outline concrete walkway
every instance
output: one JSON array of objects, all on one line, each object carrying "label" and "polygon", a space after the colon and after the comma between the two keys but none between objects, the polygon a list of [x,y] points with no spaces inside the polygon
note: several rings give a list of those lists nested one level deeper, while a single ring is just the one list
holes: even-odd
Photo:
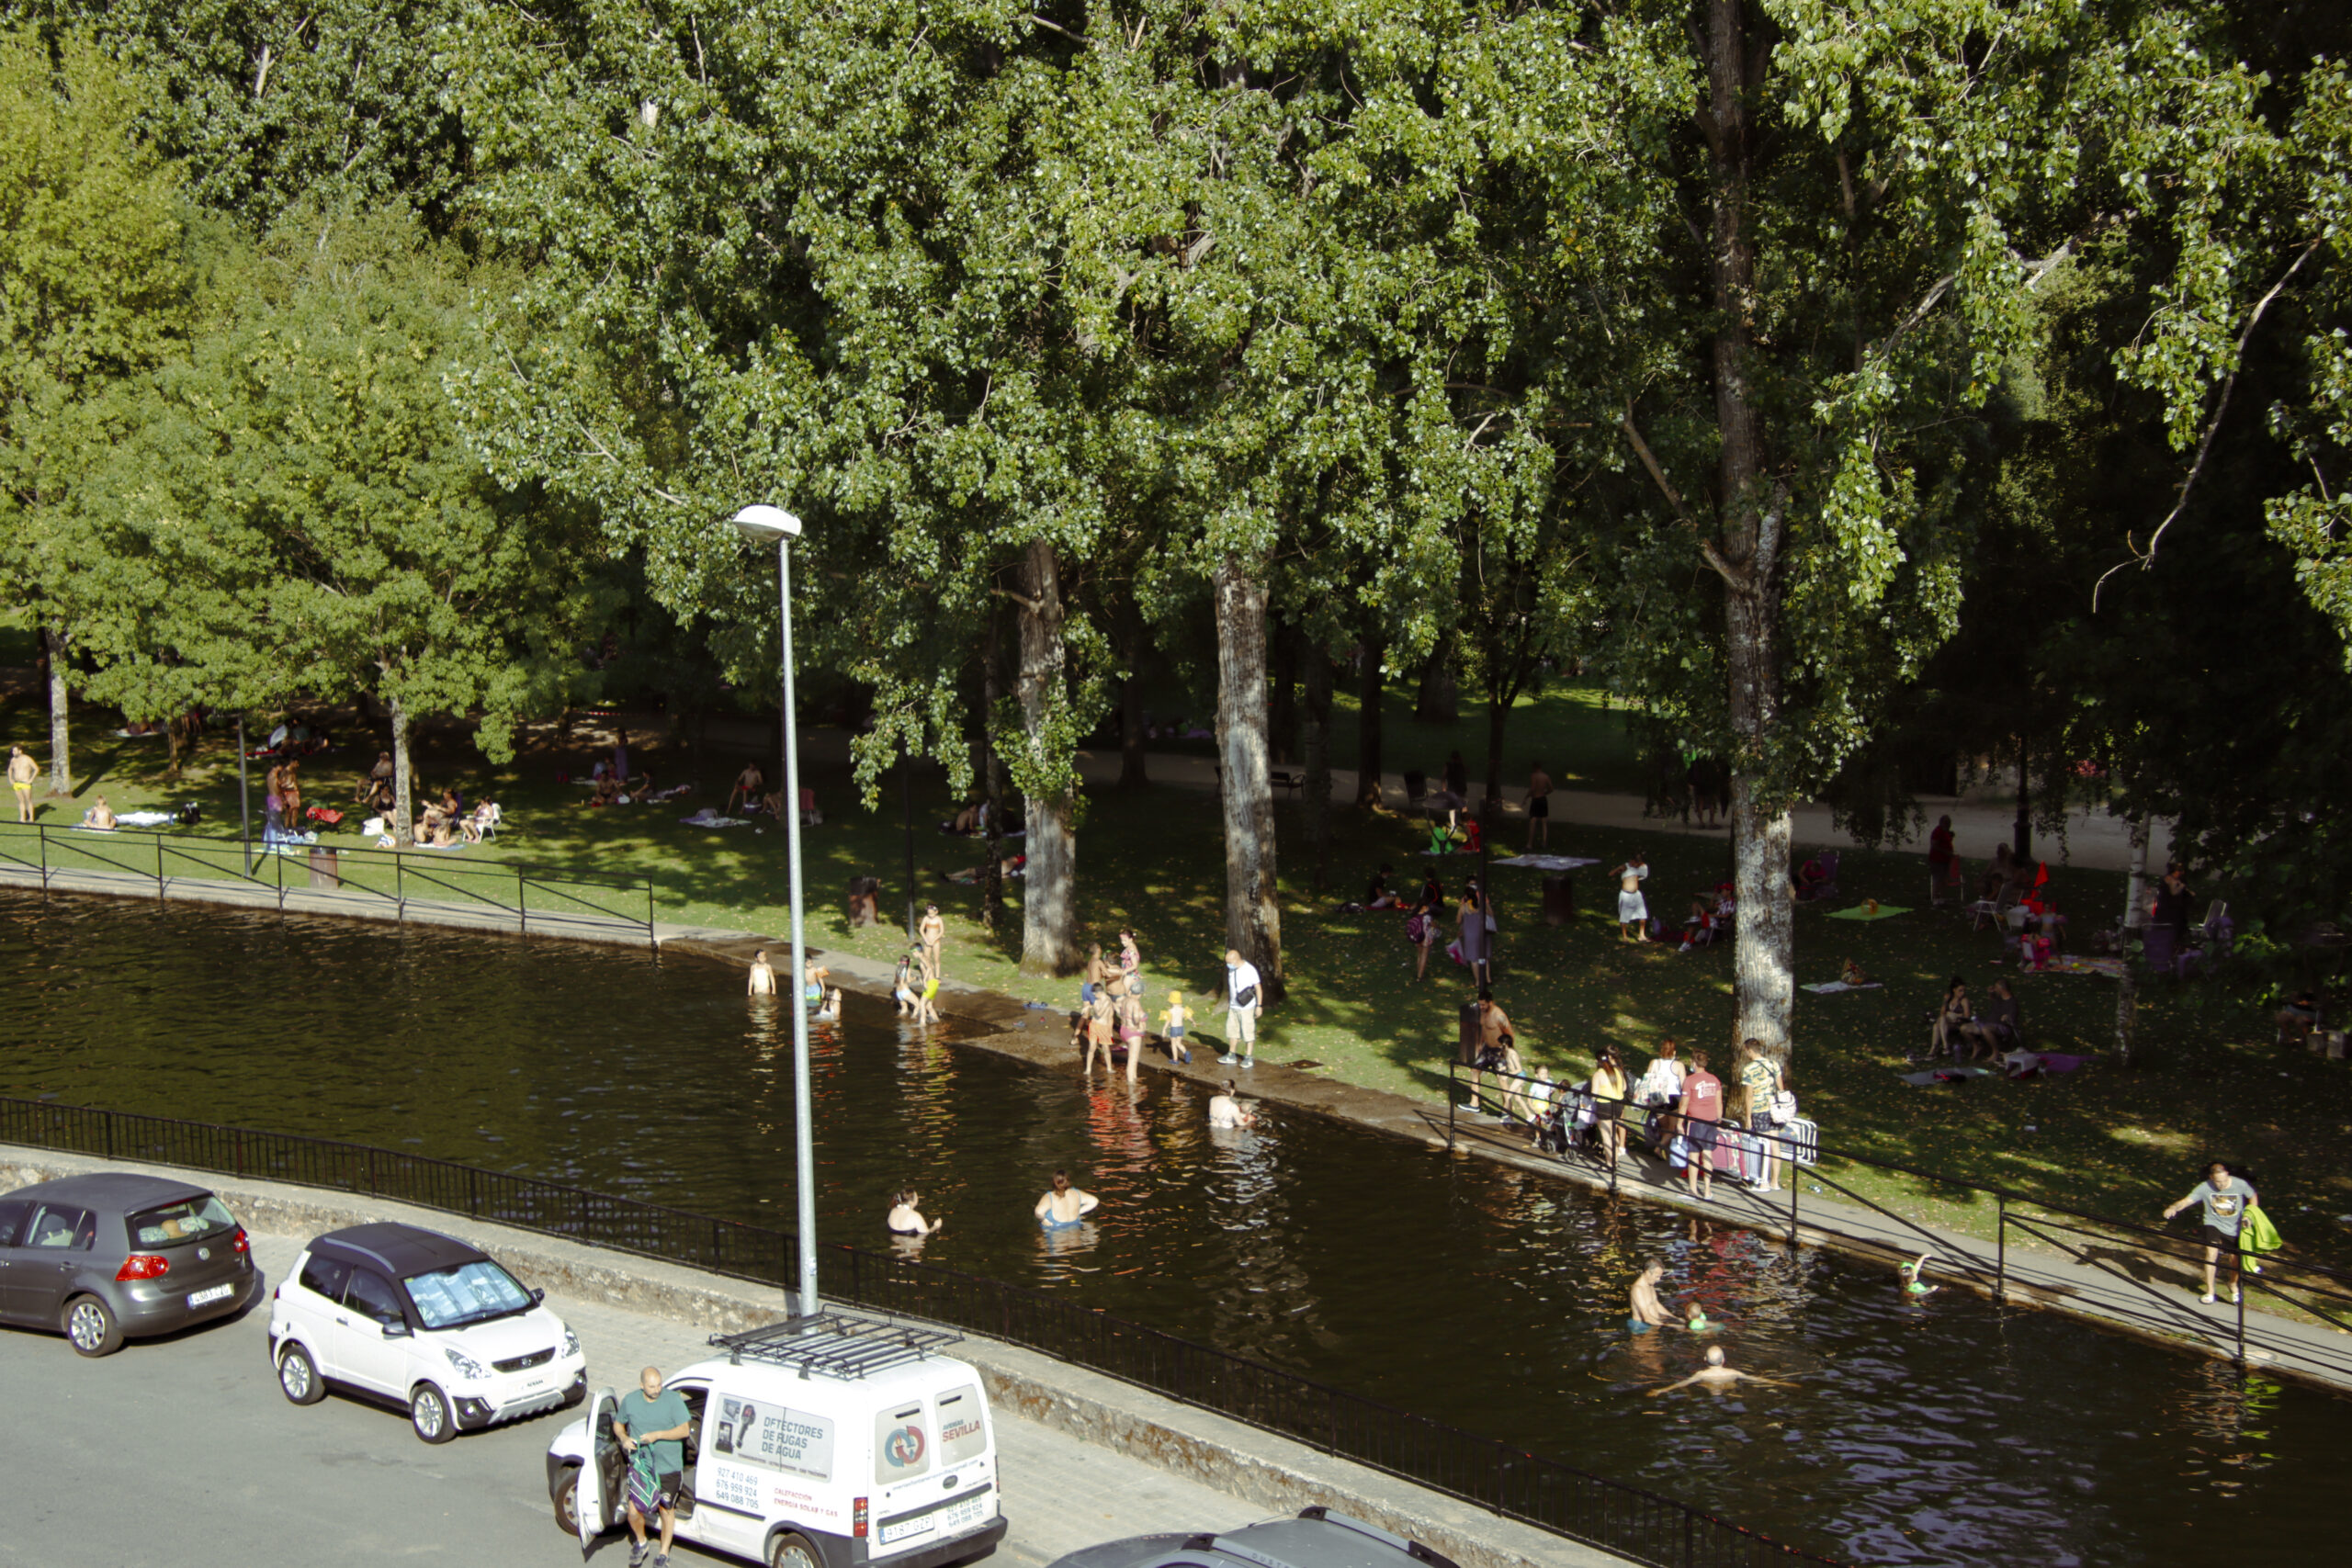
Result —
[{"label": "concrete walkway", "polygon": [[[0,1544],[0,1561],[161,1562],[193,1539],[237,1540],[239,1561],[268,1565],[398,1556],[577,1564],[579,1547],[556,1536],[540,1454],[569,1415],[552,1414],[431,1449],[416,1441],[401,1413],[339,1399],[308,1411],[286,1404],[267,1372],[265,1311],[84,1363],[60,1337],[0,1330],[0,1381],[53,1413],[49,1443],[31,1445],[35,1494]],[[990,1393],[1008,1533],[1001,1551],[1022,1568],[1036,1568],[1079,1548],[1136,1534],[1227,1529],[1319,1502],[1422,1540],[1469,1568],[1611,1568],[1627,1561],[1478,1510],[1457,1500],[1013,1346],[969,1337],[952,1352],[979,1369]],[[254,1257],[269,1280],[282,1279],[310,1236],[347,1224],[390,1219],[460,1235],[495,1256],[528,1285],[538,1286],[588,1349],[590,1386],[626,1389],[645,1365],[673,1372],[711,1355],[707,1336],[775,1321],[785,1313],[780,1294],[743,1281],[360,1195],[222,1177],[203,1178],[255,1235]],[[167,1484],[174,1522],[153,1556],[88,1552],[87,1511],[65,1506],[95,1463]],[[185,1171],[0,1145],[0,1189],[92,1169],[144,1170],[185,1179]],[[616,1564],[626,1557],[624,1535],[606,1536],[592,1562]],[[688,1547],[680,1562],[729,1561]]]}]

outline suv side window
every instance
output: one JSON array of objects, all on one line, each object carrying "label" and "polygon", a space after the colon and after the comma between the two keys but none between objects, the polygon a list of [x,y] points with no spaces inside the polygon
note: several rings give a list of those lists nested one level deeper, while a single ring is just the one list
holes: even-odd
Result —
[{"label": "suv side window", "polygon": [[88,1249],[95,1236],[95,1221],[90,1213],[77,1207],[46,1204],[38,1210],[26,1232],[22,1246],[48,1249]]},{"label": "suv side window", "polygon": [[340,1259],[313,1253],[307,1259],[298,1280],[302,1287],[334,1303],[341,1303],[345,1287],[352,1271],[350,1264]]},{"label": "suv side window", "polygon": [[363,1269],[353,1271],[345,1294],[345,1304],[354,1311],[379,1324],[397,1324],[404,1321],[404,1311],[394,1287],[381,1276],[370,1270]]}]

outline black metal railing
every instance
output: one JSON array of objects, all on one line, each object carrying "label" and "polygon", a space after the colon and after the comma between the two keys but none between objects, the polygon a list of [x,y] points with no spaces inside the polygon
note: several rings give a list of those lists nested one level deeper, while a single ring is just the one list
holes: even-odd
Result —
[{"label": "black metal railing", "polygon": [[[823,1292],[834,1301],[944,1324],[1032,1349],[1245,1423],[1656,1568],[1763,1568],[1769,1564],[1832,1562],[1657,1493],[1604,1479],[1543,1455],[1099,1311],[1063,1296],[837,1243],[820,1247]],[[19,1099],[0,1099],[0,1143],[171,1166],[388,1199],[796,1291],[797,1256],[792,1234],[548,1181],[355,1144]]]},{"label": "black metal railing", "polygon": [[[2101,1273],[2113,1287],[2095,1303],[2075,1302],[2108,1318],[2171,1337],[2233,1341],[2235,1362],[2289,1355],[2338,1379],[2352,1378],[2352,1351],[2331,1337],[2290,1344],[2258,1326],[2250,1336],[2245,1311],[2247,1295],[2262,1296],[2352,1335],[2352,1272],[2275,1254],[2262,1257],[2255,1272],[2243,1254],[2228,1253],[2220,1259],[2219,1276],[2233,1288],[2234,1316],[2222,1336],[2209,1319],[2147,1278],[2152,1261],[2203,1269],[2203,1243],[2158,1227],[2091,1213],[2022,1192],[1820,1144],[1770,1128],[1742,1127],[1727,1117],[1722,1126],[1771,1152],[1784,1179],[1785,1215],[1761,1209],[1736,1217],[1753,1229],[1766,1221],[1798,1245],[1800,1187],[1789,1167],[1883,1218],[1915,1249],[1935,1255],[1947,1270],[1969,1279],[2004,1305],[2014,1293],[2051,1295],[2011,1265],[2008,1235],[2013,1229]],[[1449,1149],[1459,1140],[1458,1112],[1465,1106],[1538,1133],[1547,1128],[1563,1161],[1588,1163],[1613,1193],[1619,1192],[1623,1163],[1600,1152],[1591,1134],[1593,1098],[1584,1086],[1450,1063],[1448,1074],[1447,1132]],[[1894,1174],[1950,1193],[1991,1200],[1996,1221],[1990,1261],[1955,1250],[1948,1237],[1842,1182],[1820,1167],[1823,1160]],[[1621,1114],[1630,1138],[1650,1143],[1650,1121],[1670,1110],[1627,1102]],[[1836,1231],[1825,1217],[1815,1218],[1816,1233]],[[1883,1247],[1885,1237],[1852,1237]],[[1466,1084],[1471,1100],[1458,1102]]]},{"label": "black metal railing", "polygon": [[44,892],[74,874],[95,874],[97,882],[64,883],[74,890],[153,892],[157,898],[209,896],[202,884],[249,889],[253,898],[267,896],[284,914],[290,895],[343,895],[344,908],[306,908],[307,912],[382,912],[406,921],[413,905],[432,903],[510,916],[526,934],[536,919],[543,931],[579,931],[585,921],[623,924],[654,941],[654,888],[650,879],[596,877],[526,863],[467,859],[431,850],[390,851],[339,842],[305,844],[286,837],[263,844],[204,836],[4,822],[0,827],[0,867],[37,874]]}]

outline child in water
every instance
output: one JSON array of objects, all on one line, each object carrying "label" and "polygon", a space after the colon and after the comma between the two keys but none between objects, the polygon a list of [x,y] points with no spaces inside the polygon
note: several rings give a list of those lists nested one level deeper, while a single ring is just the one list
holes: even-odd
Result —
[{"label": "child in water", "polygon": [[1719,1325],[1706,1317],[1702,1303],[1694,1299],[1688,1303],[1685,1328],[1695,1335],[1713,1332]]},{"label": "child in water", "polygon": [[1184,1006],[1181,992],[1171,991],[1169,995],[1169,1005],[1159,1015],[1172,1063],[1190,1064],[1192,1057],[1186,1040],[1187,1030],[1194,1016],[1193,1010]]},{"label": "child in water", "polygon": [[1923,1253],[1917,1261],[1902,1265],[1899,1269],[1903,1290],[1907,1299],[1921,1300],[1933,1293],[1941,1287],[1923,1283],[1921,1278],[1927,1267],[1930,1255]]}]

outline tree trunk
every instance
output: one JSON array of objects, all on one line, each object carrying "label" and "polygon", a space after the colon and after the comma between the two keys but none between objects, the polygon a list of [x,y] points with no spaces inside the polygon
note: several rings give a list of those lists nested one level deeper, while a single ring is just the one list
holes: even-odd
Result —
[{"label": "tree trunk", "polygon": [[167,746],[167,761],[164,776],[167,783],[178,783],[182,774],[182,761],[185,739],[180,720],[175,717],[164,723],[164,731]]},{"label": "tree trunk", "polygon": [[1124,792],[1149,788],[1144,741],[1144,721],[1140,685],[1132,675],[1121,682],[1121,735],[1122,762],[1119,786]]},{"label": "tree trunk", "polygon": [[1282,970],[1275,837],[1268,741],[1265,587],[1244,563],[1227,556],[1215,571],[1219,683],[1217,738],[1221,764],[1227,884],[1226,906],[1227,944],[1258,966],[1272,996],[1279,997]]},{"label": "tree trunk", "polygon": [[1746,0],[1708,0],[1708,39],[1712,249],[1711,281],[1719,323],[1713,344],[1715,404],[1720,435],[1718,492],[1721,512],[1718,569],[1724,579],[1730,726],[1737,743],[1731,822],[1738,911],[1735,929],[1733,1047],[1752,1037],[1778,1060],[1787,1060],[1792,1001],[1793,901],[1789,872],[1792,819],[1777,788],[1763,775],[1780,700],[1777,561],[1785,496],[1776,489],[1768,498],[1761,423],[1750,383],[1755,257],[1746,219],[1748,54]]},{"label": "tree trunk", "polygon": [[1511,705],[1510,699],[1489,691],[1488,694],[1487,775],[1480,813],[1490,820],[1499,816],[1503,804],[1502,783],[1505,734]]},{"label": "tree trunk", "polygon": [[1332,662],[1327,649],[1304,637],[1303,658],[1302,749],[1304,753],[1306,838],[1315,889],[1319,892],[1327,887],[1330,824],[1330,716],[1332,702]]},{"label": "tree trunk", "polygon": [[1458,684],[1453,667],[1453,656],[1457,637],[1450,631],[1440,637],[1424,666],[1420,679],[1414,717],[1418,723],[1450,725],[1459,721]]},{"label": "tree trunk", "polygon": [[1384,637],[1365,639],[1359,685],[1360,701],[1358,739],[1358,784],[1355,804],[1359,808],[1370,810],[1382,807],[1383,735],[1382,731],[1385,699],[1385,675],[1383,668],[1387,643]]},{"label": "tree trunk", "polygon": [[63,796],[72,795],[70,740],[70,697],[67,681],[68,636],[57,628],[45,626],[41,631],[48,655],[48,691],[51,736],[51,796]]},{"label": "tree trunk", "polygon": [[2119,948],[2125,959],[2118,987],[2115,1031],[2119,1063],[2129,1066],[2136,1021],[2136,971],[2129,958],[2128,944],[2131,933],[2140,928],[2145,913],[2143,906],[2150,831],[2144,814],[2134,812],[2130,818],[2130,863]]},{"label": "tree trunk", "polygon": [[[1032,777],[1041,771],[1063,779],[1067,760],[1051,754],[1067,744],[1057,736],[1068,712],[1064,612],[1054,547],[1042,539],[1026,546],[1020,569],[1019,670],[1016,685]],[[1066,781],[1046,796],[1025,795],[1025,850],[1023,971],[1059,976],[1073,973],[1080,965],[1075,911],[1075,799]]]},{"label": "tree trunk", "polygon": [[413,778],[410,739],[410,716],[403,701],[396,695],[389,699],[394,767],[393,837],[396,848],[407,848],[413,843],[413,821],[412,798]]},{"label": "tree trunk", "polygon": [[1001,615],[992,611],[989,615],[982,658],[983,710],[982,790],[986,809],[985,857],[981,873],[981,918],[984,930],[992,940],[1003,926],[1004,886],[1001,867],[1003,845],[1002,801],[1004,794],[999,753],[998,708],[1002,696],[1000,655]]},{"label": "tree trunk", "polygon": [[1293,627],[1278,623],[1268,630],[1272,670],[1269,713],[1269,745],[1271,760],[1288,763],[1299,757],[1299,717],[1296,690],[1297,637]]},{"label": "tree trunk", "polygon": [[2030,759],[2025,738],[2019,737],[2018,759],[2018,791],[2013,850],[2016,860],[2021,863],[2031,860],[2030,841],[2031,830]]}]

